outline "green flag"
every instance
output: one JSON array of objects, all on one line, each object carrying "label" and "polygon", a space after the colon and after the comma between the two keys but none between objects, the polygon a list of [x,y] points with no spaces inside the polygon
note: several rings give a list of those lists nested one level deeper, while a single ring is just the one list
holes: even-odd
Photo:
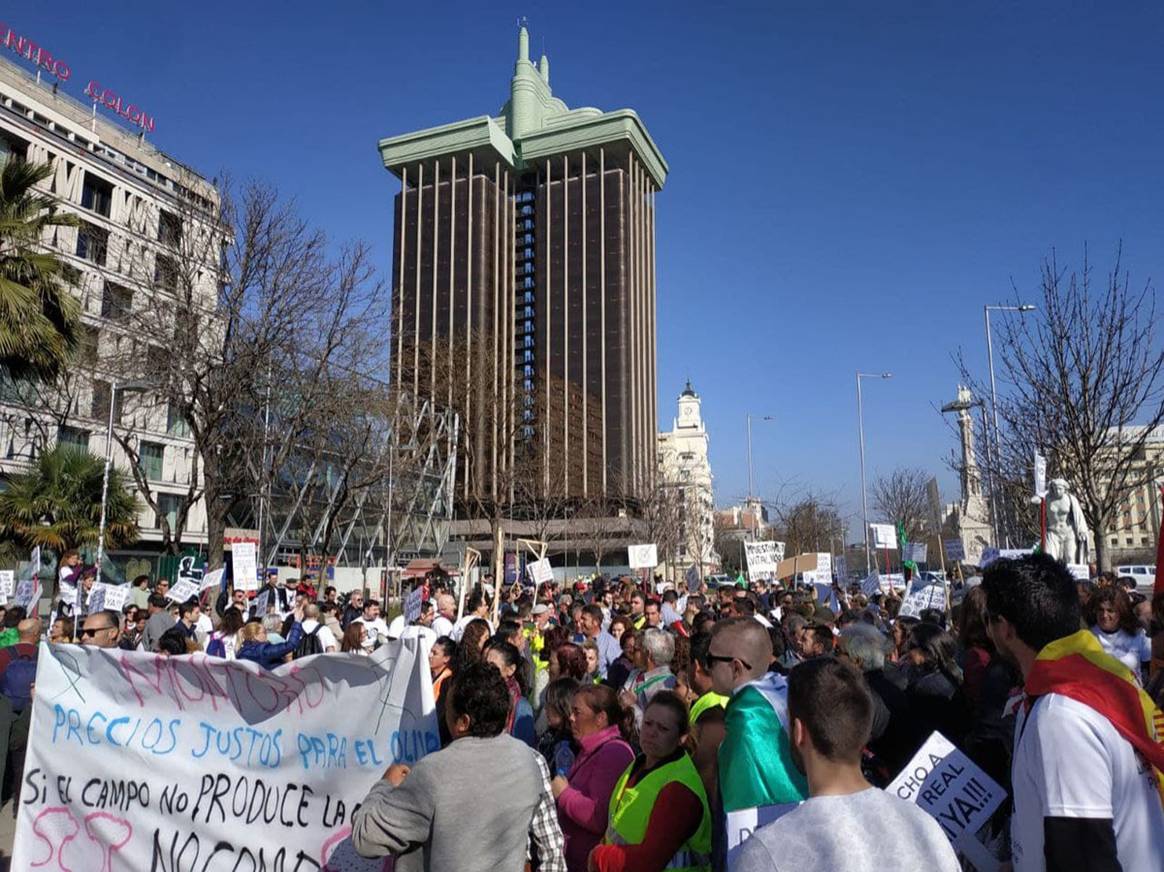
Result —
[{"label": "green flag", "polygon": [[903,569],[909,569],[915,576],[918,572],[917,563],[912,560],[906,560],[906,551],[908,543],[903,523],[898,521],[897,527],[897,531]]}]

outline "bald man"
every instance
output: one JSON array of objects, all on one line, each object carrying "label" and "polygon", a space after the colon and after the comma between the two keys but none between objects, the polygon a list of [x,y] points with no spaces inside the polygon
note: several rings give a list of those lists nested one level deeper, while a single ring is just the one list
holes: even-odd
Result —
[{"label": "bald man", "polygon": [[726,736],[718,751],[719,788],[723,808],[726,813],[757,807],[788,804],[790,808],[808,796],[807,782],[793,760],[788,730],[787,683],[783,675],[766,671],[774,652],[766,629],[751,617],[722,621],[715,626],[708,649],[707,659],[714,692],[730,697],[724,716]]},{"label": "bald man", "polygon": [[43,629],[42,621],[36,617],[22,619],[17,625],[18,639],[17,643],[0,649],[0,691],[11,703],[14,711],[20,712],[29,704],[31,697],[31,686],[35,679],[38,646]]}]

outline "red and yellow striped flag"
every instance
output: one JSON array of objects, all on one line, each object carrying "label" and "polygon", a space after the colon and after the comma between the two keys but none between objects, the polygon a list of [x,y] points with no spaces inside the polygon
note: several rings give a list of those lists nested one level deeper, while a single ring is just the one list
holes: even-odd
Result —
[{"label": "red and yellow striped flag", "polygon": [[1090,631],[1082,630],[1046,645],[1040,652],[1026,679],[1025,688],[1028,697],[1057,693],[1088,706],[1108,719],[1114,727],[1154,768],[1162,803],[1164,803],[1164,715],[1139,685],[1131,671],[1121,662],[1107,654]]}]

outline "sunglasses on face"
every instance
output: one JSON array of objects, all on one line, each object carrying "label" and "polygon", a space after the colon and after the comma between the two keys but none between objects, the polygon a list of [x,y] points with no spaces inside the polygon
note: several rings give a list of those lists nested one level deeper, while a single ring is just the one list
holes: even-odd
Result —
[{"label": "sunglasses on face", "polygon": [[100,632],[106,631],[114,629],[113,627],[102,627],[100,628],[82,628],[80,634],[82,638],[93,636]]}]

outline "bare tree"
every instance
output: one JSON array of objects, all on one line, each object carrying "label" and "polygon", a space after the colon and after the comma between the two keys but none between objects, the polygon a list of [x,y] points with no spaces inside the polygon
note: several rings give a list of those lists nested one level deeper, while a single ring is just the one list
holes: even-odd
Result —
[{"label": "bare tree", "polygon": [[[1042,264],[1038,313],[1002,321],[997,328],[997,356],[1002,372],[998,406],[1000,452],[989,452],[987,480],[995,483],[1001,521],[1025,516],[1030,524],[1031,463],[1036,449],[1047,458],[1048,476],[1065,478],[1079,499],[1095,540],[1097,564],[1110,569],[1107,538],[1117,510],[1134,490],[1144,485],[1148,469],[1137,462],[1153,429],[1164,423],[1164,354],[1156,330],[1154,290],[1150,282],[1133,290],[1128,272],[1122,268],[1122,249],[1117,247],[1112,268],[1097,284],[1086,248],[1078,271],[1060,266],[1054,251]],[[990,394],[961,359],[962,375],[979,397]],[[1024,299],[1015,287],[1015,301]]]},{"label": "bare tree", "polygon": [[775,521],[772,530],[772,538],[785,541],[785,554],[789,556],[805,553],[826,551],[831,553],[837,543],[843,544],[843,521],[833,499],[809,491],[774,505]]},{"label": "bare tree", "polygon": [[928,519],[931,513],[927,493],[928,474],[923,469],[899,467],[888,475],[876,477],[870,486],[874,504],[880,514],[895,525],[902,524],[909,541],[919,541],[926,531]]}]

